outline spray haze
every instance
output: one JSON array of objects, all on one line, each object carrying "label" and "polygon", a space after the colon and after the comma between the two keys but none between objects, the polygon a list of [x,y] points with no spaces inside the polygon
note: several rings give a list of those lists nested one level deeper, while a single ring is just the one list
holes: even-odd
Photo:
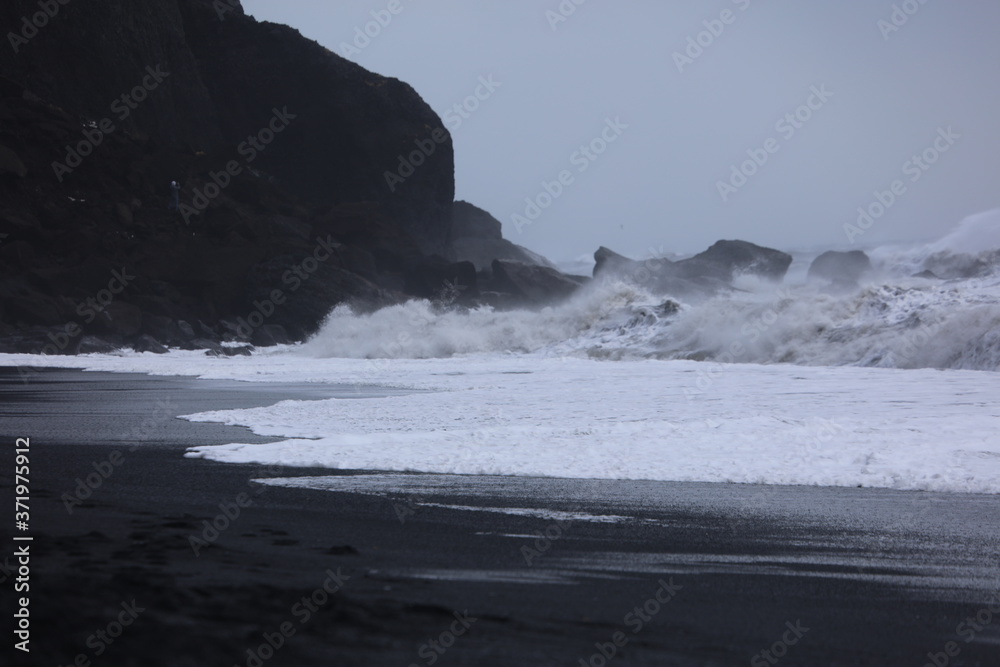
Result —
[{"label": "spray haze", "polygon": [[[1000,366],[1000,239],[995,238],[1000,210],[971,217],[936,243],[875,248],[873,268],[860,283],[846,286],[791,277],[779,284],[750,274],[736,277],[733,287],[713,296],[665,291],[643,270],[603,274],[569,300],[544,309],[499,312],[487,307],[470,310],[417,300],[366,314],[357,314],[347,306],[337,307],[302,352],[312,356],[371,359],[436,358],[475,354],[516,354],[603,359],[687,359],[726,363],[788,363],[806,365],[849,365],[894,368],[945,368],[996,371]],[[990,248],[971,255],[962,249]],[[811,255],[798,260],[797,265],[808,265]]]}]

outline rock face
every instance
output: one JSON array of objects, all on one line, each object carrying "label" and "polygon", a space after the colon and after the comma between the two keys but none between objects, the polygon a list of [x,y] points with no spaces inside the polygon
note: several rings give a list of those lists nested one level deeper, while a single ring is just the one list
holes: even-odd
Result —
[{"label": "rock face", "polygon": [[794,258],[783,252],[763,247],[744,241],[719,241],[704,252],[688,259],[676,262],[673,266],[678,277],[689,279],[712,278],[728,283],[741,274],[755,275],[774,281],[782,280]]},{"label": "rock face", "polygon": [[501,222],[485,211],[464,201],[459,201],[454,204],[452,215],[451,240],[451,254],[458,261],[472,262],[478,271],[488,270],[494,260],[507,260],[550,267],[554,269],[554,265],[545,258],[503,238]]},{"label": "rock face", "polygon": [[[67,353],[123,345],[160,352],[155,343],[202,348],[226,339],[267,343],[307,337],[337,303],[358,302],[374,308],[413,297],[436,298],[451,288],[450,303],[477,298],[479,277],[472,263],[457,262],[452,248],[454,173],[452,142],[440,119],[408,84],[366,71],[285,27],[252,20],[235,0],[105,0],[99,3],[60,3],[57,16],[11,48],[0,49],[0,351]],[[37,0],[10,0],[0,5],[0,25],[23,26],[22,18],[38,12]],[[464,217],[465,240],[484,237],[497,248],[514,249],[490,226]],[[168,210],[171,180],[181,182],[181,212]]]},{"label": "rock face", "polygon": [[603,273],[627,273],[640,270],[641,263],[623,256],[607,248],[602,246],[594,254],[595,261],[594,276]]},{"label": "rock face", "polygon": [[836,284],[855,285],[872,267],[870,259],[863,251],[856,250],[847,252],[829,251],[822,254],[815,259],[811,265],[808,274],[808,280],[825,280]]},{"label": "rock face", "polygon": [[549,267],[507,260],[494,260],[492,267],[492,274],[495,285],[500,289],[527,303],[538,306],[544,306],[571,297],[585,283],[585,279],[569,276]]},{"label": "rock face", "polygon": [[665,258],[655,258],[643,261],[632,260],[602,246],[595,254],[594,277],[608,277],[628,280],[656,293],[687,298],[705,298],[732,287],[732,281],[740,275],[756,275],[774,281],[782,280],[792,262],[792,257],[788,254],[742,241],[719,241],[706,251],[690,258],[673,262]]},{"label": "rock face", "polygon": [[[407,84],[372,73],[336,55],[285,26],[256,22],[233,0],[106,0],[95,3],[61,4],[58,15],[18,50],[0,49],[0,75],[27,87],[31,92],[78,117],[97,121],[108,117],[116,127],[115,134],[149,137],[143,149],[156,155],[148,175],[153,177],[142,197],[164,196],[172,178],[194,184],[206,170],[219,171],[233,159],[273,177],[283,190],[318,206],[350,201],[375,201],[426,250],[441,252],[447,239],[454,190],[452,141],[438,117]],[[7,0],[0,9],[0,25],[20,26],[22,17],[39,11],[37,0]],[[396,173],[413,152],[423,150],[423,164],[400,183],[387,184],[386,172]],[[287,116],[287,126],[270,143],[258,135],[272,124],[275,109]],[[81,138],[81,128],[61,138],[68,142]],[[260,137],[257,145],[244,143],[250,136]],[[204,154],[199,162],[189,159],[193,154]],[[149,90],[131,95],[142,84]]]}]

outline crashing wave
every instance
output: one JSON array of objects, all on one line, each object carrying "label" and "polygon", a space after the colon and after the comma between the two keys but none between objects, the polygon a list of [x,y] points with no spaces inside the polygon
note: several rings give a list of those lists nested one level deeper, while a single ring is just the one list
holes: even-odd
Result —
[{"label": "crashing wave", "polygon": [[[937,243],[906,250],[880,249],[871,253],[880,272],[870,278],[868,284],[851,293],[832,293],[809,284],[776,286],[766,281],[741,280],[735,289],[695,303],[669,294],[653,294],[643,285],[616,279],[596,280],[570,300],[540,311],[496,311],[487,307],[472,310],[448,309],[427,301],[414,301],[369,313],[356,313],[344,305],[332,311],[319,333],[304,345],[303,352],[314,356],[381,359],[402,358],[431,358],[490,353],[532,353],[550,356],[581,356],[603,359],[686,359],[732,363],[784,363],[811,365],[1000,370],[1000,210],[964,220],[957,230]],[[920,271],[931,271],[943,281],[912,277]]]}]

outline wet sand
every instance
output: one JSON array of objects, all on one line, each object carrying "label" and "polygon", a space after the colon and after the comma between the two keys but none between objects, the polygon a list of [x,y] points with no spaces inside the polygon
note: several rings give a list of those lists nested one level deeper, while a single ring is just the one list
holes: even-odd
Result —
[{"label": "wet sand", "polygon": [[[182,457],[186,446],[265,441],[243,429],[178,420],[176,414],[335,396],[364,401],[351,387],[267,385],[56,370],[40,372],[25,385],[11,369],[0,372],[0,433],[11,455],[0,471],[4,497],[12,498],[13,439],[31,437],[31,654],[15,654],[13,665],[103,664],[124,665],[541,665],[808,665],[924,665],[936,653],[951,665],[996,665],[1000,654],[1000,613],[993,614],[1000,588],[1000,500],[991,496],[909,493],[880,490],[387,474],[229,465]],[[322,476],[307,483],[334,491],[261,485],[256,478]],[[76,499],[78,482],[101,481],[85,500]],[[2,543],[11,545],[10,518],[3,522]]]}]

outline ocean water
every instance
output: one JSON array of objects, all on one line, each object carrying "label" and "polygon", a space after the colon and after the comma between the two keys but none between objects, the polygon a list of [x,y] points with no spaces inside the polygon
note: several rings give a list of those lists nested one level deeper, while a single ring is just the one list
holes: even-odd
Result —
[{"label": "ocean water", "polygon": [[[279,438],[278,443],[193,447],[186,456],[226,462],[313,466],[349,470],[873,487],[950,492],[1000,493],[1000,214],[975,215],[937,243],[871,249],[875,270],[855,289],[834,291],[803,281],[805,257],[781,286],[741,277],[737,291],[696,302],[653,292],[637,277],[596,282],[567,303],[539,311],[462,310],[446,304],[416,301],[365,315],[337,307],[317,334],[305,344],[262,350],[248,358],[218,359],[180,350],[163,356],[129,353],[70,358],[0,355],[3,365],[58,366],[270,382],[313,382],[410,388],[413,393],[353,400],[285,401],[269,407],[188,415],[188,420],[249,426],[256,433]],[[912,277],[929,266],[942,280]]]},{"label": "ocean water", "polygon": [[[595,282],[565,303],[540,311],[495,312],[491,309],[463,310],[417,300],[361,316],[345,306],[333,310],[320,332],[304,346],[304,353],[320,358],[428,359],[473,354],[520,354],[612,360],[637,359],[689,359],[740,363],[985,370],[1000,370],[1000,210],[966,219],[953,233],[935,243],[872,249],[873,269],[857,289],[837,290],[804,279],[814,254],[797,257],[784,282],[778,285],[746,275],[735,280],[738,290],[693,303],[673,295],[653,293],[648,272]],[[929,267],[941,280],[913,277]]]}]

